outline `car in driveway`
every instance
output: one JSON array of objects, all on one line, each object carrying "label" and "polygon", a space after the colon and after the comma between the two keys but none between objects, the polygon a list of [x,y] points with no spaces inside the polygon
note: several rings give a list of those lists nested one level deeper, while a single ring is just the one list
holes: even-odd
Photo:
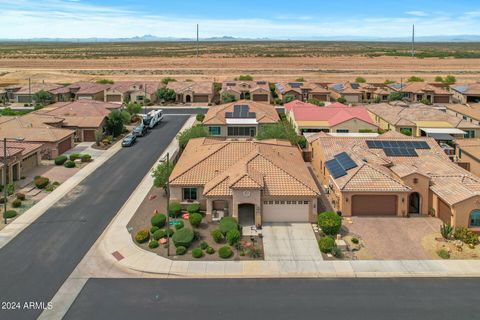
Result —
[{"label": "car in driveway", "polygon": [[132,134],[128,134],[130,135],[125,136],[122,142],[122,147],[129,147],[135,144],[137,138],[136,135]]},{"label": "car in driveway", "polygon": [[147,127],[142,124],[134,128],[132,132],[135,136],[140,137],[142,137],[146,135],[147,133]]}]

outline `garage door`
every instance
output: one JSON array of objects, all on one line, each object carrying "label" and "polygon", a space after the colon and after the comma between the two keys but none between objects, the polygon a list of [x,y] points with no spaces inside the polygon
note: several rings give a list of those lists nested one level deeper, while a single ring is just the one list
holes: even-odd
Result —
[{"label": "garage door", "polygon": [[449,96],[434,96],[434,103],[449,103],[450,101],[450,100]]},{"label": "garage door", "polygon": [[21,163],[22,170],[22,174],[27,172],[38,165],[38,153],[36,152],[23,159]]},{"label": "garage door", "polygon": [[28,95],[17,95],[17,102],[20,103],[30,103],[32,102],[30,96]]},{"label": "garage door", "polygon": [[438,218],[444,222],[444,223],[451,224],[451,210],[449,206],[445,202],[440,199],[438,199]]},{"label": "garage door", "polygon": [[396,215],[397,196],[393,195],[356,195],[352,197],[352,215]]},{"label": "garage door", "polygon": [[63,141],[58,144],[58,153],[59,155],[62,154],[72,148],[72,142],[70,138],[67,139]]},{"label": "garage door", "polygon": [[83,141],[87,142],[91,142],[95,141],[95,130],[83,130]]},{"label": "garage door", "polygon": [[313,95],[313,98],[318,100],[321,101],[326,101],[327,99],[327,95]]},{"label": "garage door", "polygon": [[194,95],[193,100],[193,102],[198,102],[196,103],[201,102],[207,103],[209,102],[208,95]]},{"label": "garage door", "polygon": [[293,201],[264,201],[262,209],[262,222],[308,222],[309,214],[309,201],[305,200],[306,201],[291,200]]},{"label": "garage door", "polygon": [[252,100],[255,101],[268,101],[268,94],[254,94]]},{"label": "garage door", "polygon": [[107,102],[121,102],[121,95],[107,95],[106,98]]}]

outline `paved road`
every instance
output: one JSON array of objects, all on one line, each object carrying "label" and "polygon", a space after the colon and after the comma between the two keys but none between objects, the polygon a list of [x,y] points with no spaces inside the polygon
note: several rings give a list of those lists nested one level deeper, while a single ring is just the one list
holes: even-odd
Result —
[{"label": "paved road", "polygon": [[179,279],[158,280],[150,279],[90,279],[64,318],[68,320],[85,319],[190,319],[204,320],[263,319],[287,320],[312,319],[372,319],[423,319],[478,319],[480,308],[478,301],[478,291],[480,279],[417,279],[357,279],[227,279],[207,280]]},{"label": "paved road", "polygon": [[[100,235],[157,159],[175,136],[186,120],[187,116],[167,116],[163,122],[131,148],[124,148],[88,177],[69,194],[60,201],[14,239],[0,250],[0,292],[1,302],[43,302],[49,302],[58,290]],[[0,309],[0,319],[35,319],[42,310],[25,310],[21,312],[6,312]]]}]

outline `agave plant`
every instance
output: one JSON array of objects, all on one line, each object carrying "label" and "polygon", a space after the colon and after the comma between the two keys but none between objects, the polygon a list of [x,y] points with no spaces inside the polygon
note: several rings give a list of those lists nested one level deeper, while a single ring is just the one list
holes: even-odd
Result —
[{"label": "agave plant", "polygon": [[443,238],[446,239],[450,239],[453,232],[453,227],[451,225],[447,224],[442,224],[440,227],[440,232]]}]

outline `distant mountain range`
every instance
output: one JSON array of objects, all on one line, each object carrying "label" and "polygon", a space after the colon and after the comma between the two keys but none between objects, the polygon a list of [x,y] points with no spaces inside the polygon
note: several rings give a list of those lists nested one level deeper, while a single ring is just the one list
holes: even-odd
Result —
[{"label": "distant mountain range", "polygon": [[[234,41],[360,41],[399,42],[410,42],[412,37],[378,37],[356,36],[325,36],[311,37],[279,38],[247,38],[227,36],[218,37],[200,38],[200,41],[205,41],[209,42],[218,41],[223,42]],[[195,41],[195,38],[160,37],[152,35],[145,35],[126,38],[98,38],[94,37],[90,38],[42,38],[20,39],[0,39],[1,42],[77,42],[81,43],[92,42],[169,42],[182,42]],[[454,35],[450,36],[422,36],[416,37],[416,42],[480,42],[480,35]]]}]

